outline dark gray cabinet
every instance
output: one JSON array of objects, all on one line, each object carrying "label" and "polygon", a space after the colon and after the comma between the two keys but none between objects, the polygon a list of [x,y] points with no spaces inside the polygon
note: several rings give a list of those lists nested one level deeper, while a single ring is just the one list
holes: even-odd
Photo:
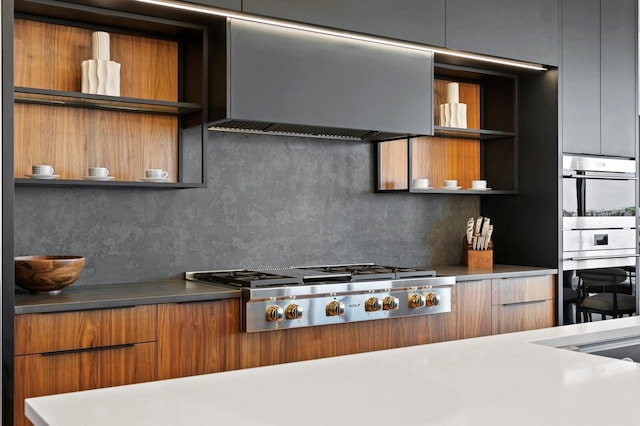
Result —
[{"label": "dark gray cabinet", "polygon": [[636,70],[638,62],[638,51],[637,44],[638,36],[636,20],[638,15],[637,6],[637,0],[601,0],[601,149],[601,153],[610,155],[635,158],[637,141],[636,128],[638,117],[636,106],[637,84]]},{"label": "dark gray cabinet", "polygon": [[[227,34],[227,78],[217,80],[227,82],[228,86],[214,91],[220,95],[227,94],[226,107],[227,121],[274,123],[291,126],[304,126],[308,130],[318,127],[329,129],[360,129],[405,134],[431,134],[433,130],[433,54],[413,49],[393,47],[381,44],[361,41],[240,20],[231,20]],[[235,125],[227,122],[226,127]]]},{"label": "dark gray cabinet", "polygon": [[559,9],[557,0],[446,0],[446,47],[471,52],[550,65],[557,65],[559,57],[558,50],[558,19]]},{"label": "dark gray cabinet", "polygon": [[242,0],[189,0],[193,3],[220,8],[239,11],[241,10]]},{"label": "dark gray cabinet", "polygon": [[637,5],[635,0],[562,0],[562,45],[560,99],[563,152],[569,153],[618,156],[636,158],[636,130],[637,114],[636,101],[637,83],[636,79],[637,55]]},{"label": "dark gray cabinet", "polygon": [[445,0],[333,0],[311,1],[289,0],[243,0],[243,12],[251,13],[362,33],[387,37],[443,47],[445,39]]}]

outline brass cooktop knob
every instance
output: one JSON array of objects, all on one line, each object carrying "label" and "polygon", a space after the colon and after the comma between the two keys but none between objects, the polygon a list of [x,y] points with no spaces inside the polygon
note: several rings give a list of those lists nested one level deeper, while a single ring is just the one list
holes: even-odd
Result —
[{"label": "brass cooktop knob", "polygon": [[421,294],[415,293],[411,294],[410,293],[408,300],[410,309],[411,308],[421,308],[425,306],[426,302],[425,296]]},{"label": "brass cooktop knob", "polygon": [[425,298],[426,306],[429,307],[438,305],[440,300],[440,296],[439,295],[435,293],[430,292],[425,294]]},{"label": "brass cooktop knob", "polygon": [[340,316],[344,315],[345,309],[345,304],[337,300],[333,300],[326,305],[326,316]]},{"label": "brass cooktop knob", "polygon": [[293,320],[302,318],[304,309],[299,305],[295,304],[291,304],[286,307],[285,314],[286,318],[290,320]]},{"label": "brass cooktop knob", "polygon": [[284,314],[283,308],[277,305],[271,305],[267,307],[265,315],[268,322],[279,322],[283,320]]},{"label": "brass cooktop knob", "polygon": [[368,312],[380,311],[382,308],[382,304],[380,300],[376,297],[369,297],[365,302],[365,310]]},{"label": "brass cooktop knob", "polygon": [[390,296],[386,296],[383,300],[383,309],[386,310],[395,310],[399,308],[399,299],[396,297]]}]

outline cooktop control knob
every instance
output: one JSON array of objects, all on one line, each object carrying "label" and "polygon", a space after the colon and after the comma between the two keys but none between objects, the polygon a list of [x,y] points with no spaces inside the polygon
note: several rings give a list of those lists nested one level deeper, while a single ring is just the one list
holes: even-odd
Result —
[{"label": "cooktop control knob", "polygon": [[399,299],[396,297],[390,296],[386,296],[383,300],[383,309],[386,310],[395,310],[399,308]]},{"label": "cooktop control knob", "polygon": [[279,322],[283,320],[284,314],[283,308],[277,305],[271,305],[267,307],[266,312],[266,320],[269,322]]},{"label": "cooktop control knob", "polygon": [[409,299],[408,300],[410,309],[411,308],[421,308],[425,306],[426,302],[425,296],[421,294],[414,293],[409,295]]},{"label": "cooktop control knob", "polygon": [[365,310],[368,312],[380,311],[382,309],[382,305],[381,300],[375,297],[371,297],[365,301]]},{"label": "cooktop control knob", "polygon": [[438,294],[429,292],[425,294],[425,298],[426,306],[429,307],[438,305],[440,300],[440,296]]},{"label": "cooktop control knob", "polygon": [[303,314],[303,308],[300,306],[296,304],[291,304],[286,307],[285,314],[286,318],[290,320],[293,320],[302,318]]},{"label": "cooktop control knob", "polygon": [[326,305],[326,316],[340,316],[344,315],[345,311],[345,304],[337,300],[333,300]]}]

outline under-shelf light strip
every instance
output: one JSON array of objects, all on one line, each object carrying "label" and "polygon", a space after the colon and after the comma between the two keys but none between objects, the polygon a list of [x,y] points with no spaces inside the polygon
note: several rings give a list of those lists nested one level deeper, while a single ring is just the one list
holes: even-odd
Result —
[{"label": "under-shelf light strip", "polygon": [[522,68],[541,71],[546,71],[547,68],[539,64],[493,58],[488,56],[465,53],[434,47],[426,46],[404,42],[399,42],[386,39],[361,35],[353,33],[332,30],[284,21],[253,16],[215,8],[168,0],[136,0],[136,1],[155,5],[174,8],[194,12],[242,20],[279,26],[289,28],[364,41],[417,50],[445,55]]}]

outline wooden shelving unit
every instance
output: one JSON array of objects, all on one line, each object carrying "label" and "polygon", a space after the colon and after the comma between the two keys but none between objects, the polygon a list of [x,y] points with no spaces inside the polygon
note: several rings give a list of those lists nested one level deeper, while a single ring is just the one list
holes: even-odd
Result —
[{"label": "wooden shelving unit", "polygon": [[[478,194],[512,194],[517,192],[517,181],[516,76],[457,66],[436,64],[434,86],[434,123],[440,123],[439,105],[446,102],[447,82],[458,82],[460,102],[467,104],[467,128],[457,128],[435,126],[433,135],[412,137],[378,143],[376,153],[377,178],[376,192],[396,191],[417,193]],[[411,189],[412,180],[419,178],[429,178],[431,189]],[[471,180],[486,179],[491,190],[487,191],[471,190]],[[460,190],[441,189],[445,179],[457,179]]]},{"label": "wooden shelving unit", "polygon": [[[102,187],[188,188],[205,186],[205,135],[206,99],[207,29],[202,26],[59,2],[38,4],[38,14],[33,13],[34,5],[29,2],[17,2],[14,24],[14,132],[14,177],[17,185],[80,185]],[[95,30],[109,32],[111,60],[121,63],[120,97],[81,93],[81,62],[91,58],[92,34]],[[59,178],[55,180],[27,179],[33,164],[51,164]],[[93,166],[108,167],[112,181],[84,181],[88,168]],[[146,167],[167,170],[169,175],[166,183],[151,183],[142,181]],[[183,137],[186,130],[195,128],[201,136],[198,148],[190,140],[186,156]],[[21,5],[31,13],[20,12]]]}]

